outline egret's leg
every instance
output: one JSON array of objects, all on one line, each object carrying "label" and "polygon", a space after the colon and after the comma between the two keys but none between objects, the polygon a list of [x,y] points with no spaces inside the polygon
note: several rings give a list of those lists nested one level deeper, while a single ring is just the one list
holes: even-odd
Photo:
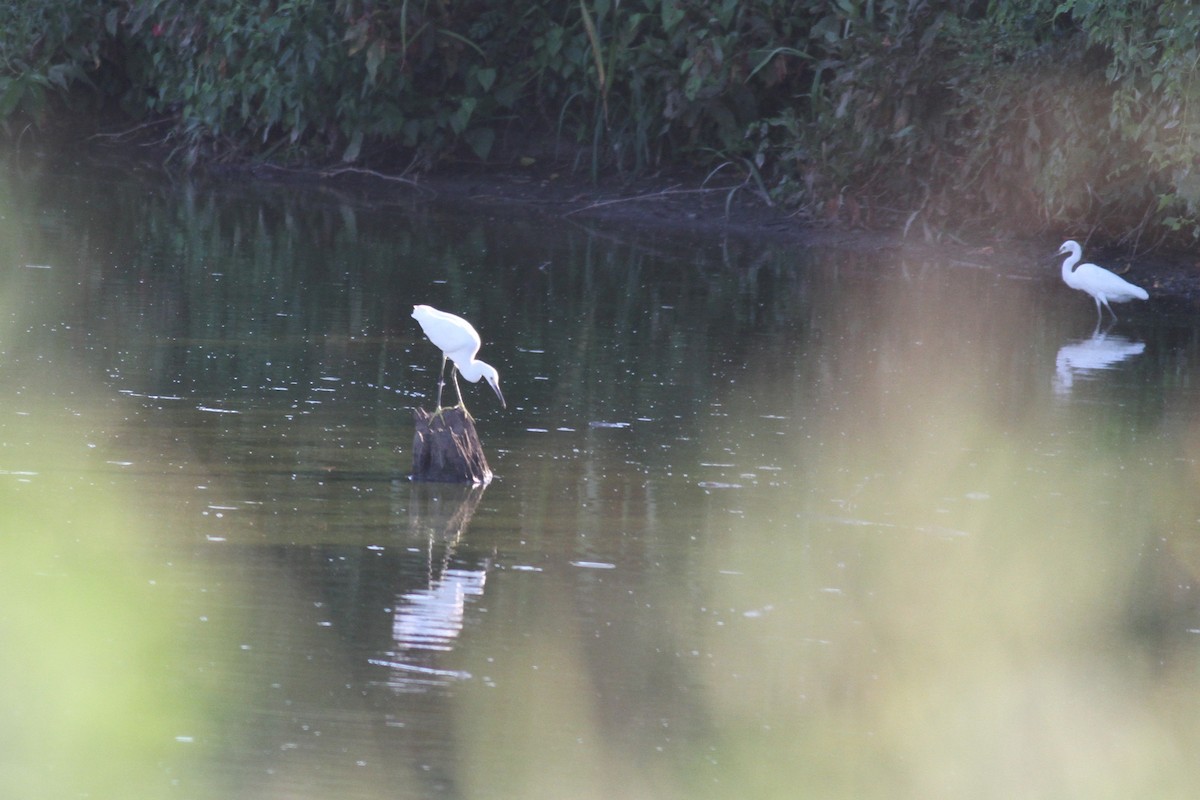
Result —
[{"label": "egret's leg", "polygon": [[429,418],[430,424],[434,420],[443,415],[444,411],[442,404],[442,392],[444,384],[444,369],[446,364],[447,358],[444,353],[439,374],[437,400],[436,408]]},{"label": "egret's leg", "polygon": [[437,405],[437,410],[442,409],[442,392],[444,385],[444,374],[447,358],[444,353],[443,359],[439,373]]},{"label": "egret's leg", "polygon": [[473,418],[470,414],[465,405],[457,379],[457,367],[452,367],[452,378],[458,399],[458,404],[456,407],[461,408],[466,417],[473,420]]},{"label": "egret's leg", "polygon": [[454,382],[454,392],[458,397],[458,408],[462,408],[462,413],[471,416],[467,408],[467,403],[462,400],[462,390],[458,388],[458,367],[451,368],[450,377]]},{"label": "egret's leg", "polygon": [[446,362],[446,357],[443,353],[442,360],[442,368],[438,369],[438,407],[433,410],[433,416],[437,416],[442,413],[442,387],[445,386]]}]

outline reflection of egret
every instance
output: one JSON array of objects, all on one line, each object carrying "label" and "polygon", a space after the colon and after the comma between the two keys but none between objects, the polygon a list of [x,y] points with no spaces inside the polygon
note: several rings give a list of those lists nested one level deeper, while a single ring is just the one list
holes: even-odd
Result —
[{"label": "reflection of egret", "polygon": [[418,655],[419,651],[450,652],[464,627],[467,598],[483,596],[487,573],[486,568],[478,570],[448,569],[427,588],[413,590],[397,597],[393,611],[392,632],[394,648],[384,653],[385,657],[368,659],[371,664],[388,668],[393,675],[387,684],[396,691],[417,692],[454,680],[465,680],[471,677],[470,672],[444,668],[419,661],[431,661]]},{"label": "reflection of egret", "polygon": [[409,592],[398,598],[393,616],[393,639],[401,648],[449,651],[464,626],[465,601],[468,596],[483,596],[487,570],[447,569],[431,586]]},{"label": "reflection of egret", "polygon": [[1069,287],[1086,292],[1095,300],[1099,321],[1102,317],[1101,305],[1108,309],[1115,321],[1116,317],[1109,302],[1124,302],[1134,299],[1148,300],[1148,293],[1143,289],[1127,281],[1106,269],[1090,263],[1086,263],[1072,269],[1081,259],[1081,247],[1076,241],[1068,240],[1061,247],[1057,254],[1069,254],[1062,264],[1062,278]]},{"label": "reflection of egret", "polygon": [[483,495],[484,486],[465,487],[445,484],[415,484],[409,497],[409,527],[413,536],[427,541],[426,561],[427,579],[424,585],[397,594],[392,611],[392,646],[377,658],[369,659],[370,663],[387,668],[393,673],[388,685],[398,691],[421,691],[429,686],[445,683],[449,679],[469,679],[471,673],[439,667],[435,654],[452,650],[465,624],[468,601],[483,596],[490,564],[487,560],[477,562],[473,568],[450,566],[456,559],[457,548]]},{"label": "reflection of egret", "polygon": [[1090,338],[1066,344],[1059,349],[1056,359],[1056,390],[1064,393],[1070,389],[1076,376],[1085,377],[1099,370],[1111,369],[1124,360],[1140,354],[1145,350],[1144,342],[1136,342],[1119,335],[1111,335],[1097,331]]},{"label": "reflection of egret", "polygon": [[484,377],[497,395],[503,407],[507,408],[499,386],[498,372],[494,367],[475,358],[481,345],[481,339],[471,324],[458,316],[437,310],[427,305],[416,305],[411,316],[418,321],[429,340],[443,352],[443,360],[439,374],[437,406],[440,411],[446,359],[453,361],[452,376],[459,402],[457,406],[466,411],[455,373],[461,373],[465,379],[474,383]]}]

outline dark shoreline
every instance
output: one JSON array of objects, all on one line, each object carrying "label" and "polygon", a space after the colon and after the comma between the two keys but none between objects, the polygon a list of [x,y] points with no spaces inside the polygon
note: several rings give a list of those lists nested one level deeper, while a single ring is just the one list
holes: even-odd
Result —
[{"label": "dark shoreline", "polygon": [[[834,247],[851,251],[892,252],[935,262],[951,262],[1024,278],[1059,283],[1056,251],[1064,238],[1074,237],[1084,245],[1085,260],[1103,265],[1150,292],[1149,305],[1175,314],[1200,310],[1200,259],[1185,253],[1149,253],[1135,256],[1087,242],[1085,235],[1041,232],[1028,238],[1003,238],[926,242],[918,231],[903,235],[901,225],[852,226],[843,221],[819,222],[767,202],[753,183],[719,171],[708,175],[686,171],[642,177],[608,176],[594,183],[559,158],[497,165],[449,164],[430,172],[409,174],[348,166],[291,168],[245,163],[209,165],[195,169],[194,174],[224,181],[250,180],[281,184],[341,186],[375,194],[385,187],[431,202],[465,202],[482,206],[522,207],[547,217],[583,224],[598,222],[676,235],[720,233],[798,247]],[[129,164],[148,171],[163,170],[167,155],[159,148],[107,141],[94,136],[58,152],[87,150],[86,158],[102,164]],[[53,151],[59,148],[44,142],[32,148]]]},{"label": "dark shoreline", "polygon": [[[1045,232],[1027,239],[1003,238],[930,243],[914,232],[904,237],[898,226],[873,228],[817,223],[767,203],[744,184],[706,184],[703,176],[643,179],[620,184],[596,185],[571,177],[512,169],[504,170],[457,171],[418,177],[412,186],[439,199],[526,207],[548,215],[580,221],[599,221],[681,234],[719,232],[800,247],[819,246],[866,251],[891,251],[934,261],[949,261],[1030,279],[1058,283],[1061,258],[1055,255],[1065,236]],[[1099,263],[1148,290],[1151,304],[1164,303],[1166,311],[1200,310],[1200,260],[1176,253],[1148,253],[1131,258],[1128,253],[1087,243],[1081,233],[1077,238],[1085,247],[1085,260]]]}]

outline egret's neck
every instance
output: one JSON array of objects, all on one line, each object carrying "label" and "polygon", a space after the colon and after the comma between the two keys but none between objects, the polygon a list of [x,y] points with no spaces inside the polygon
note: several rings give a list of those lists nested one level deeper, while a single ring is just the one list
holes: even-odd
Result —
[{"label": "egret's neck", "polygon": [[1062,265],[1062,277],[1064,281],[1069,281],[1073,268],[1077,264],[1081,258],[1081,251],[1073,251],[1067,256]]},{"label": "egret's neck", "polygon": [[476,359],[472,359],[468,364],[460,364],[456,363],[459,373],[468,381],[473,383],[478,382],[483,375],[488,366],[486,363]]}]

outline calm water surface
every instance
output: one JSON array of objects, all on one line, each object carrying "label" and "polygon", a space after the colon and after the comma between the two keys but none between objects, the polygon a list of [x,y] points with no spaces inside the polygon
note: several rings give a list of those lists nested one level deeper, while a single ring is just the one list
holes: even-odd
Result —
[{"label": "calm water surface", "polygon": [[[14,796],[313,798],[634,797],[1192,797],[1200,786],[1200,605],[1197,601],[1200,353],[1192,323],[1144,304],[1096,334],[1090,300],[1059,287],[1052,262],[1008,270],[950,255],[803,249],[734,238],[604,226],[485,204],[455,205],[407,188],[207,183],[24,155],[1,172],[0,471],[6,551],[0,610],[9,727],[1,777]],[[502,380],[507,412],[483,385],[463,385],[497,480],[475,488],[409,482],[412,406],[431,406],[440,356],[409,317],[413,303],[428,303],[472,319]]]}]

